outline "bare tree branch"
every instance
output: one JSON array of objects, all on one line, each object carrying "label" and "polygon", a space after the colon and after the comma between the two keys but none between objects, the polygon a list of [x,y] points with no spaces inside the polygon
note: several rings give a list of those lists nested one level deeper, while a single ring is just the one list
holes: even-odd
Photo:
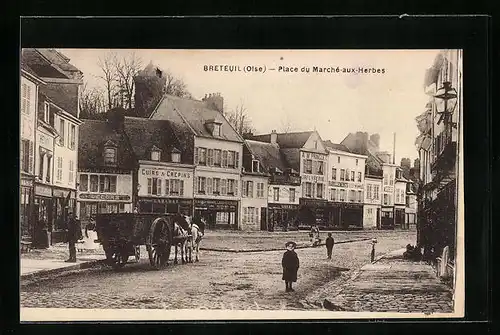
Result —
[{"label": "bare tree branch", "polygon": [[236,106],[233,110],[229,110],[225,107],[226,112],[224,114],[227,120],[240,135],[243,135],[247,133],[253,133],[255,130],[252,125],[252,123],[247,111],[246,106],[245,108],[244,104],[242,100],[239,105]]},{"label": "bare tree branch", "polygon": [[109,52],[98,59],[98,65],[101,69],[102,75],[97,77],[104,81],[107,98],[107,103],[108,109],[114,108],[114,101],[116,93],[117,85],[117,78],[115,66],[117,56],[114,52]]},{"label": "bare tree branch", "polygon": [[122,107],[129,109],[133,109],[134,83],[134,78],[141,69],[142,67],[142,61],[135,53],[131,53],[126,57],[120,59],[116,57],[113,60],[113,64],[117,82],[118,82],[118,98],[120,99]]}]

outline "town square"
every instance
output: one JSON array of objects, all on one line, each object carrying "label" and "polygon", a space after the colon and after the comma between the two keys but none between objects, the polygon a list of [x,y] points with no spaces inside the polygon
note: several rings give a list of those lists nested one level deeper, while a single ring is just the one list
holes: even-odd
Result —
[{"label": "town square", "polygon": [[277,310],[445,314],[455,310],[458,213],[458,181],[462,103],[462,50],[297,51],[133,50],[25,48],[21,50],[20,77],[20,308],[211,310]]}]

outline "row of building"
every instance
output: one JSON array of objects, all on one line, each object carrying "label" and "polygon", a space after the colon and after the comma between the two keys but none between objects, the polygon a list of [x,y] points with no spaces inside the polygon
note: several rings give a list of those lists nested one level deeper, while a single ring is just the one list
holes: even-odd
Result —
[{"label": "row of building", "polygon": [[83,75],[65,56],[52,49],[23,49],[21,76],[21,234],[32,236],[44,226],[50,231],[52,242],[58,239],[65,227],[65,208],[73,208],[84,223],[97,213],[143,212],[166,213],[180,213],[203,216],[211,227],[250,230],[262,230],[287,226],[291,229],[316,223],[321,227],[333,229],[369,228],[380,229],[406,228],[416,222],[416,196],[411,182],[403,177],[401,168],[396,165],[389,154],[378,149],[379,136],[361,132],[350,134],[339,144],[323,140],[316,131],[255,135],[251,134],[239,135],[223,115],[223,96],[211,93],[201,100],[182,98],[165,94],[154,95],[164,83],[161,70],[150,64],[136,77],[135,104],[139,107],[135,117],[129,116],[120,108],[109,111],[105,120],[79,120],[78,94]]}]

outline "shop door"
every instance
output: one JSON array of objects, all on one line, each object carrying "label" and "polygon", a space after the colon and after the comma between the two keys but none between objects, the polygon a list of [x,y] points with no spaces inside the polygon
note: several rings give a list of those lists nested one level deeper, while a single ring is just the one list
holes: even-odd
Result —
[{"label": "shop door", "polygon": [[394,229],[394,219],[393,212],[382,212],[381,223],[381,229]]},{"label": "shop door", "polygon": [[377,229],[381,229],[380,216],[380,208],[377,208],[376,217],[376,223]]},{"label": "shop door", "polygon": [[260,225],[260,229],[264,231],[267,230],[267,208],[265,207],[261,207]]}]

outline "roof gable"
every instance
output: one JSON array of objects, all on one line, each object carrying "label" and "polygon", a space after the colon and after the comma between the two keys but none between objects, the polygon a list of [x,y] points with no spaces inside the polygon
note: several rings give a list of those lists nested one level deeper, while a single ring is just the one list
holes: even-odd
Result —
[{"label": "roof gable", "polygon": [[[253,155],[255,159],[259,161],[262,167],[268,172],[273,168],[277,168],[281,170],[281,171],[285,171],[287,167],[287,164],[278,147],[273,145],[269,143],[250,140],[245,140],[246,147],[247,147],[251,155]],[[247,170],[251,171],[251,161],[248,161],[244,154],[244,166]]]}]

